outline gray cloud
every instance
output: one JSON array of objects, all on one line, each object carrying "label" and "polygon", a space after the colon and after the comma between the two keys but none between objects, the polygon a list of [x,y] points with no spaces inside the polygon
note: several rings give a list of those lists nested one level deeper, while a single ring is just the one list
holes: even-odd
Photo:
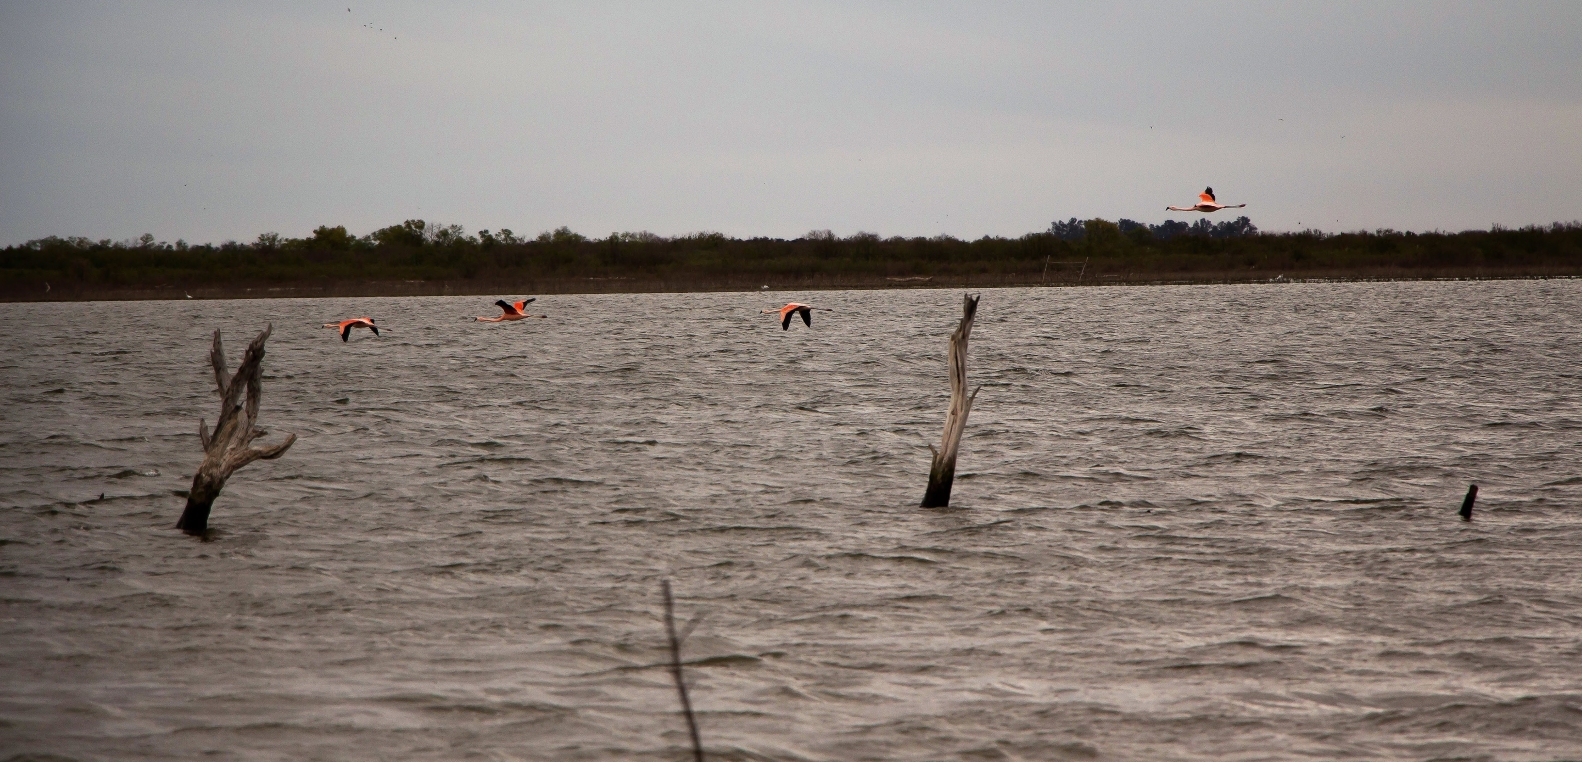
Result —
[{"label": "gray cloud", "polygon": [[209,5],[26,3],[0,4],[0,244],[49,235],[247,240],[266,230],[301,236],[319,224],[345,224],[357,233],[412,217],[527,233],[563,225],[597,236],[617,229],[792,236],[816,227],[897,235],[1020,235],[1072,215],[1159,221],[1209,183],[1266,229],[1458,229],[1582,218],[1582,6],[1574,3],[1137,4],[1063,7],[1046,3],[498,3],[453,8],[415,3]]}]

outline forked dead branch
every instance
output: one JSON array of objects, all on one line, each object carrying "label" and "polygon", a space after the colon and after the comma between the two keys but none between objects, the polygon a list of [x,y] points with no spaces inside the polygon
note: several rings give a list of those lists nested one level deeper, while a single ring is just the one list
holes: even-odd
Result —
[{"label": "forked dead branch", "polygon": [[205,458],[193,481],[184,510],[176,527],[191,535],[202,535],[207,531],[209,514],[213,503],[234,471],[256,460],[279,458],[295,442],[296,434],[289,434],[285,441],[270,447],[251,447],[251,441],[267,433],[256,426],[261,399],[261,364],[265,354],[264,346],[272,330],[272,323],[258,334],[248,347],[234,376],[228,372],[219,329],[214,332],[210,360],[221,399],[221,411],[212,436],[204,420],[200,419],[199,436],[205,451]]},{"label": "forked dead branch", "polygon": [[927,488],[921,506],[925,508],[948,507],[960,443],[970,410],[976,395],[981,388],[973,390],[969,396],[966,390],[966,363],[969,339],[980,297],[964,294],[963,315],[958,326],[951,336],[948,356],[951,399],[940,447],[936,448],[930,445],[933,455]]}]

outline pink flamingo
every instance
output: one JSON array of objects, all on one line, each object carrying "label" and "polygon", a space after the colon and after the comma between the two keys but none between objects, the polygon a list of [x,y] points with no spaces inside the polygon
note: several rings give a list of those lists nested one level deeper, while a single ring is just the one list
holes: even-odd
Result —
[{"label": "pink flamingo", "polygon": [[513,303],[508,303],[503,300],[498,300],[494,303],[502,309],[502,315],[495,317],[474,317],[473,322],[488,322],[495,323],[520,320],[526,318],[547,318],[547,315],[536,315],[524,313],[525,306],[530,303],[536,301],[535,297]]},{"label": "pink flamingo", "polygon": [[778,313],[783,330],[788,330],[793,315],[800,315],[806,325],[811,328],[811,310],[833,311],[829,308],[820,308],[794,302],[777,309],[773,308],[762,310],[760,314],[771,314]]},{"label": "pink flamingo", "polygon": [[1247,204],[1229,205],[1218,204],[1211,187],[1207,187],[1204,192],[1199,195],[1199,201],[1195,206],[1187,207],[1168,206],[1166,210],[1187,212],[1192,211],[1211,213],[1221,209],[1242,208]]},{"label": "pink flamingo", "polygon": [[375,319],[368,317],[359,317],[331,323],[324,323],[323,328],[334,328],[339,329],[343,342],[348,341],[351,331],[355,328],[362,328],[371,330],[375,336],[380,335]]}]

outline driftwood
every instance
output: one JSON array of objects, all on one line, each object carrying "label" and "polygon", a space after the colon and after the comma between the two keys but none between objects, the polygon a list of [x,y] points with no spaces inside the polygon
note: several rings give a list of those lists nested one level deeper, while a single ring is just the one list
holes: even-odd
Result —
[{"label": "driftwood", "polygon": [[958,326],[951,336],[948,356],[951,399],[940,447],[929,446],[933,454],[927,488],[921,506],[925,508],[948,507],[950,498],[959,446],[970,410],[978,389],[968,394],[966,388],[966,362],[969,338],[976,313],[979,297],[964,294],[963,315]]},{"label": "driftwood", "polygon": [[279,458],[294,442],[297,436],[290,434],[285,441],[270,447],[250,447],[251,441],[267,433],[255,426],[261,399],[261,363],[265,354],[264,345],[272,330],[272,324],[257,335],[247,349],[234,377],[228,373],[219,330],[214,331],[210,360],[221,399],[221,411],[212,435],[201,418],[198,435],[205,452],[205,458],[193,481],[184,510],[176,526],[188,534],[201,535],[206,532],[212,504],[234,471],[256,460]]},{"label": "driftwood", "polygon": [[694,626],[697,620],[687,627],[687,631],[678,635],[675,625],[673,596],[669,580],[663,580],[662,585],[664,608],[664,618],[669,642],[670,656],[670,670],[677,688],[684,716],[687,722],[693,749],[694,762],[704,762],[704,755],[697,724],[684,681],[680,652],[681,644]]}]

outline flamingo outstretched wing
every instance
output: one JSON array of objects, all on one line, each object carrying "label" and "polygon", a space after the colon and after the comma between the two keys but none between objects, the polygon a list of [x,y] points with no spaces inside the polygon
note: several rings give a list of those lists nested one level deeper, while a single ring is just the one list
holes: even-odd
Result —
[{"label": "flamingo outstretched wing", "polygon": [[338,327],[342,338],[343,342],[348,341],[352,329],[359,327],[369,328],[376,336],[380,335],[379,330],[373,318],[360,317],[341,321],[337,324],[326,324],[325,327]]},{"label": "flamingo outstretched wing", "polygon": [[793,316],[800,315],[807,326],[811,328],[811,311],[818,309],[830,309],[828,308],[816,308],[801,303],[791,302],[777,310],[772,308],[762,310],[761,314],[778,314],[783,330],[788,330]]},{"label": "flamingo outstretched wing", "polygon": [[[800,314],[805,322],[810,328],[811,324],[810,316],[811,306],[793,302],[787,304],[778,310],[778,314],[780,318],[783,330],[788,330],[793,316]],[[774,312],[774,310],[765,310],[765,312]]]},{"label": "flamingo outstretched wing", "polygon": [[1237,208],[1243,208],[1247,204],[1229,205],[1219,204],[1212,187],[1205,187],[1204,191],[1199,194],[1199,200],[1197,204],[1191,207],[1167,206],[1167,211],[1211,213],[1222,209]]}]

